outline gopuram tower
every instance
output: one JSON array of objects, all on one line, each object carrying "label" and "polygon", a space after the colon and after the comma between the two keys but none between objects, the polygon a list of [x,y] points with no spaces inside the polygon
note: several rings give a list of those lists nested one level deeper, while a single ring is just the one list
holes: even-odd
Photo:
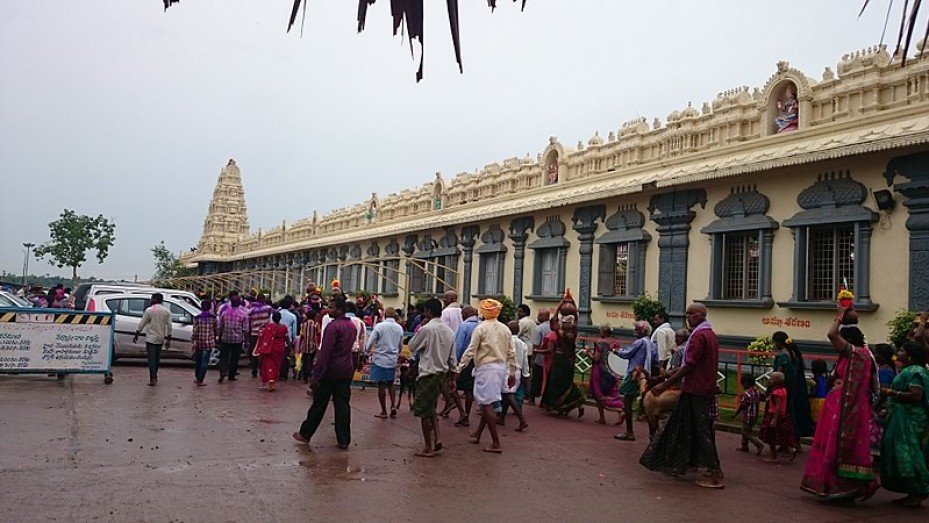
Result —
[{"label": "gopuram tower", "polygon": [[249,226],[243,188],[240,175],[240,171],[234,160],[230,159],[225,167],[221,171],[215,187],[203,228],[203,232],[198,244],[197,257],[205,261],[209,259],[209,255],[214,254],[223,256],[231,254],[235,245],[249,234]]}]

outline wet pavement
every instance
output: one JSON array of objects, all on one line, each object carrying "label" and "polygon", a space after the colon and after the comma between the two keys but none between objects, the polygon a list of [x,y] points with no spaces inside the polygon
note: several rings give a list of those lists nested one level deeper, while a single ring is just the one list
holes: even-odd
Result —
[{"label": "wet pavement", "polygon": [[638,425],[639,441],[622,443],[613,439],[616,427],[595,425],[596,410],[589,407],[583,420],[553,418],[526,407],[529,430],[518,434],[514,417],[502,432],[503,455],[491,455],[468,443],[466,431],[443,420],[440,431],[446,450],[439,458],[425,459],[411,455],[421,442],[419,422],[405,407],[396,420],[377,419],[376,389],[352,390],[352,445],[346,452],[336,449],[331,409],[309,448],[290,439],[310,406],[303,383],[284,382],[273,395],[257,390],[258,382],[247,375],[232,383],[217,384],[211,370],[208,387],[193,387],[191,368],[163,368],[156,387],[148,387],[146,368],[117,367],[115,383],[105,387],[100,376],[68,376],[63,382],[43,376],[0,376],[0,521],[337,521],[528,521],[532,520],[607,521],[642,518],[646,521],[773,521],[777,520],[864,521],[919,515],[887,504],[896,494],[881,491],[866,505],[851,507],[821,504],[798,490],[804,459],[773,466],[735,450],[740,436],[720,433],[717,438],[728,487],[714,492],[693,486],[695,478],[676,479],[646,470],[637,463],[645,444],[646,426]]}]

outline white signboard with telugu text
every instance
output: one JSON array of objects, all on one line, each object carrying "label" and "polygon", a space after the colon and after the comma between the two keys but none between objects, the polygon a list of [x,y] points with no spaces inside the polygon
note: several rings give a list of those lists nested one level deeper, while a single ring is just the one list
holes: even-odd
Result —
[{"label": "white signboard with telugu text", "polygon": [[0,309],[0,373],[102,373],[110,371],[113,342],[113,313],[97,313],[64,311],[44,309],[5,309]]}]

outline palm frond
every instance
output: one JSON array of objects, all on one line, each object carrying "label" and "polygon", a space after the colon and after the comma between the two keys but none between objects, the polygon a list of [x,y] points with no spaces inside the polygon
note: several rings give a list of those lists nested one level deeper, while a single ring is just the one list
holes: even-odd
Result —
[{"label": "palm frond", "polygon": [[[906,39],[903,47],[902,60],[902,65],[906,64],[907,51],[909,50],[913,33],[915,28],[916,19],[921,5],[921,0],[914,0],[906,27]],[[898,42],[898,48],[899,46],[899,40]]]},{"label": "palm frond", "polygon": [[[397,35],[398,30],[403,29],[412,54],[413,50],[413,41],[418,40],[420,47],[420,61],[415,80],[419,82],[423,76],[424,44],[424,0],[390,0],[393,35]],[[456,59],[459,66],[459,71],[463,73],[463,67],[461,55],[459,4],[458,0],[446,0],[449,22],[449,26]],[[357,21],[357,31],[361,33],[365,29],[368,7],[375,4],[376,0],[358,0]],[[308,0],[294,0],[287,27],[289,33],[294,26],[301,6],[303,7],[303,14],[305,19]],[[181,0],[162,0],[166,9]],[[496,0],[487,0],[492,12],[496,7]],[[521,1],[521,10],[525,10],[526,0]],[[865,0],[865,8],[869,2]]]},{"label": "palm frond", "polygon": [[870,0],[865,0],[863,5],[858,15],[859,19],[861,17],[868,5]]},{"label": "palm frond", "polygon": [[[904,0],[903,9],[902,9],[897,41],[893,55],[901,57],[901,64],[905,66],[917,20],[922,6],[922,0],[913,0],[912,5],[909,0]],[[860,17],[869,4],[869,0],[865,0],[859,15]],[[923,41],[926,46],[926,39],[929,38],[929,26],[928,24]],[[889,17],[889,10],[893,4],[893,0],[889,0],[888,15]],[[883,41],[883,33],[880,41]],[[886,21],[884,30],[886,30]]]}]

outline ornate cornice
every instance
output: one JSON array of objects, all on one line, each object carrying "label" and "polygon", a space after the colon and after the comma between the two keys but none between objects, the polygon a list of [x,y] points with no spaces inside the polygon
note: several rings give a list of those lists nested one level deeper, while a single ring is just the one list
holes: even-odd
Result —
[{"label": "ornate cornice", "polygon": [[[429,230],[473,221],[475,216],[490,220],[601,200],[641,192],[644,184],[667,187],[723,178],[874,152],[905,148],[929,143],[929,115],[913,115],[903,111],[889,111],[873,118],[875,125],[855,127],[841,125],[816,127],[808,131],[767,137],[750,144],[720,148],[713,156],[696,159],[682,158],[670,166],[643,165],[621,173],[606,173],[563,185],[543,187],[525,191],[518,200],[509,196],[450,208],[439,214],[399,221],[388,222],[362,228],[225,256],[223,260],[234,260],[281,253],[296,250],[402,235],[412,230]],[[184,261],[198,261],[199,255]],[[888,113],[896,113],[897,121]]]}]

